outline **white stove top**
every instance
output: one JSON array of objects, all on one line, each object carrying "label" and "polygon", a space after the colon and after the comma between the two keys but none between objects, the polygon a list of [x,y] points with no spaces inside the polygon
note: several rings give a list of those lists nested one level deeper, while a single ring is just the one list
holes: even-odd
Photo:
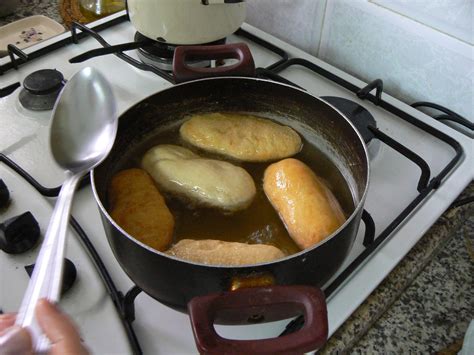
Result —
[{"label": "white stove top", "polygon": [[[330,335],[338,328],[405,255],[473,178],[473,152],[471,139],[383,93],[384,100],[457,140],[465,150],[462,159],[437,190],[431,193],[362,266],[358,268],[328,300],[329,331]],[[95,353],[131,353],[130,348],[115,309],[86,252],[71,230],[67,255],[78,267],[78,281],[60,303],[77,322],[87,343]],[[57,69],[67,78],[84,66],[94,66],[103,73],[112,84],[119,106],[120,113],[142,99],[172,84],[152,73],[138,70],[113,55],[95,58],[80,64],[71,64],[66,60],[100,45],[89,36],[77,45],[67,46],[8,72],[1,77],[0,88],[24,79],[28,74],[40,69]],[[42,184],[49,187],[61,185],[65,174],[54,162],[48,149],[48,127],[51,111],[37,113],[22,108],[18,102],[19,88],[14,93],[0,100],[0,151],[21,166]],[[443,142],[367,101],[360,100],[351,92],[301,67],[294,66],[280,74],[318,96],[341,96],[357,102],[371,112],[377,121],[378,128],[421,156],[430,165],[432,177],[438,174],[455,155],[454,149]],[[373,217],[376,227],[376,237],[418,194],[416,187],[421,172],[414,164],[386,145],[381,144],[378,154],[371,163],[370,185],[365,208]],[[132,324],[145,354],[197,353],[188,317],[162,305],[144,293],[140,293],[135,302],[136,319]],[[133,285],[116,260],[108,244],[90,186],[77,192],[73,207],[73,214],[89,236],[120,291],[126,293]],[[0,212],[0,222],[29,209],[35,215],[44,233],[54,201],[42,196],[4,164],[0,164],[0,178],[4,180],[10,190],[12,202],[8,209]],[[17,310],[28,280],[22,266],[33,263],[39,246],[30,252],[13,256],[0,252],[0,308],[5,312]],[[218,327],[218,332],[223,336],[236,339],[274,337],[281,333],[288,322],[282,321],[263,325],[228,327]],[[243,25],[244,29],[286,50],[290,56],[304,58],[362,88],[364,83],[285,43],[248,25]],[[135,32],[130,23],[125,22],[99,32],[110,44],[132,41]],[[230,36],[230,42],[248,42],[258,67],[266,67],[280,59],[277,55],[240,37]],[[364,250],[362,243],[364,228],[363,223],[346,266]],[[24,51],[32,51],[69,35],[65,34]],[[9,58],[2,58],[0,65],[7,63]],[[132,50],[129,55],[136,57]]]}]

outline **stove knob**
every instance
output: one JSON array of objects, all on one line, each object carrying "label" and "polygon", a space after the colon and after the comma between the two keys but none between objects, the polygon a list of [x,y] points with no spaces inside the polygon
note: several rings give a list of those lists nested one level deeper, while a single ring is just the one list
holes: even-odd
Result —
[{"label": "stove knob", "polygon": [[[62,287],[61,292],[61,296],[63,295],[71,288],[75,281],[77,277],[77,270],[73,262],[67,258],[64,259],[63,274]],[[35,266],[35,264],[31,264],[24,267],[30,278],[32,274]]]},{"label": "stove knob", "polygon": [[38,242],[40,235],[40,229],[37,221],[30,212],[26,212],[18,216],[11,218],[0,224],[0,249],[9,254],[19,254],[28,251]]},{"label": "stove knob", "polygon": [[0,208],[6,207],[8,204],[10,197],[9,191],[6,185],[2,179],[0,179]]},{"label": "stove knob", "polygon": [[42,69],[44,70],[39,70],[32,73],[25,78],[23,82],[23,88],[20,92],[19,97],[20,103],[27,109],[36,111],[51,110],[54,106],[54,104],[61,90],[65,83],[62,73],[54,69]]}]

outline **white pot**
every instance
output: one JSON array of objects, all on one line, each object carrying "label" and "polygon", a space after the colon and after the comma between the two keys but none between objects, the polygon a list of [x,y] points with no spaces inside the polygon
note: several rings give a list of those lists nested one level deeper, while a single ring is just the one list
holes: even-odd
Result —
[{"label": "white pot", "polygon": [[235,32],[245,20],[245,2],[228,3],[223,0],[208,0],[205,6],[201,0],[128,0],[128,10],[131,22],[138,32],[149,38],[173,44],[200,44],[219,40]]}]

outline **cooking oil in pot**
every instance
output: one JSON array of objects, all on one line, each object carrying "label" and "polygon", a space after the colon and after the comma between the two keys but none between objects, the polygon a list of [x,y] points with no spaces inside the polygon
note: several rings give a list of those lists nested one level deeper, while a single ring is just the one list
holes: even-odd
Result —
[{"label": "cooking oil in pot", "polygon": [[[117,171],[130,168],[140,167],[142,156],[153,146],[164,144],[179,145],[191,150],[203,158],[223,160],[242,167],[251,175],[257,188],[257,193],[251,205],[244,210],[231,213],[226,213],[217,209],[197,206],[186,202],[179,198],[165,194],[166,202],[175,219],[175,227],[173,239],[173,244],[183,239],[216,239],[224,241],[254,244],[265,244],[274,245],[288,255],[301,251],[289,235],[279,216],[265,195],[262,185],[264,170],[274,162],[254,163],[239,162],[200,150],[187,144],[180,138],[179,128],[183,121],[171,126],[163,126],[145,137],[127,151],[123,161],[117,167]],[[354,209],[354,201],[348,185],[342,174],[330,159],[312,144],[303,138],[303,149],[292,158],[300,160],[310,167],[329,187],[339,202],[347,219]]]}]

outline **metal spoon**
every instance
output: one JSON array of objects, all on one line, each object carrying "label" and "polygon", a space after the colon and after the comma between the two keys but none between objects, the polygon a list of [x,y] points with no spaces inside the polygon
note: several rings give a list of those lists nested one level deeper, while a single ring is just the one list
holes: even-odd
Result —
[{"label": "metal spoon", "polygon": [[44,298],[54,302],[58,301],[61,287],[66,234],[74,191],[81,177],[101,162],[108,154],[113,144],[116,134],[118,124],[116,102],[110,85],[104,77],[95,69],[88,67],[76,73],[66,84],[53,110],[52,120],[50,130],[50,145],[53,156],[58,164],[66,170],[66,179],[63,184],[56,203],[33,273],[16,319],[16,324],[24,327],[28,327],[32,334],[33,342],[33,348],[37,353],[48,349],[49,343],[36,323],[34,311],[39,299]]}]

